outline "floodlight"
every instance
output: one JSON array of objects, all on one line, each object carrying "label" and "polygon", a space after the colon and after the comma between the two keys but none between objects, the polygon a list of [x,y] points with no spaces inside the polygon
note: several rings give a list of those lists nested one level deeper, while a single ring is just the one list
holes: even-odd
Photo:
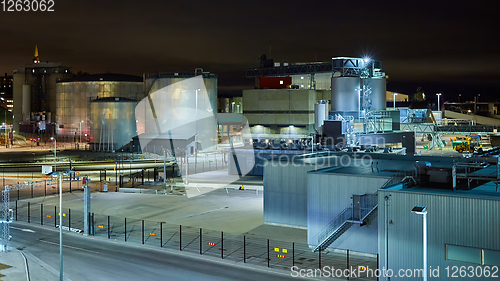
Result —
[{"label": "floodlight", "polygon": [[416,206],[410,211],[417,214],[427,214],[427,208],[423,206]]}]

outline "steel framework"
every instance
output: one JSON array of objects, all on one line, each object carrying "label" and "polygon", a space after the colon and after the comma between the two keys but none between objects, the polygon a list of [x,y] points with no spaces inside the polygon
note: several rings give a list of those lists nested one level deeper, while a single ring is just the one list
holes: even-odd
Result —
[{"label": "steel framework", "polygon": [[10,208],[10,192],[18,190],[27,189],[39,186],[43,186],[46,184],[52,184],[52,180],[45,181],[27,181],[23,183],[11,185],[4,185],[2,192],[2,217],[0,221],[2,224],[2,238],[1,236],[2,243],[1,248],[3,252],[9,251],[10,229],[10,224],[12,220],[11,213],[12,215],[12,211]]}]

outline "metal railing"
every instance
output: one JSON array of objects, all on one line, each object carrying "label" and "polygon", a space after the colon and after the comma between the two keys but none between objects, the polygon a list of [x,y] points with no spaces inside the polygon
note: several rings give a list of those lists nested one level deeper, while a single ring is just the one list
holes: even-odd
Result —
[{"label": "metal railing", "polygon": [[326,226],[317,234],[313,240],[317,240],[318,244],[318,245],[315,250],[328,240],[330,236],[342,228],[342,226],[346,224],[348,220],[352,220],[353,212],[352,208],[346,208]]}]

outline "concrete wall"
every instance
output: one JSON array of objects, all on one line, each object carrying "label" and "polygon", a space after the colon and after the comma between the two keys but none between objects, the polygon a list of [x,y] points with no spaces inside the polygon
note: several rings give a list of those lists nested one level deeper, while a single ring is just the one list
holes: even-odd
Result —
[{"label": "concrete wall", "polygon": [[[291,125],[298,126],[306,126],[307,130],[311,130],[309,126],[314,124],[314,105],[317,100],[324,99],[330,100],[329,91],[325,90],[297,90],[285,89],[267,90],[243,90],[243,112],[251,126],[256,125],[260,125],[268,127],[272,125],[281,126],[287,126]],[[281,133],[279,131],[270,133]]]},{"label": "concrete wall", "polygon": [[[384,176],[361,175],[357,174],[337,174],[332,171],[327,172],[321,171],[309,172],[307,182],[308,187],[307,192],[307,201],[308,211],[307,218],[308,244],[316,246],[319,242],[315,238],[317,234],[334,219],[345,209],[352,206],[352,195],[374,194],[385,183],[391,178]],[[330,246],[333,248],[340,248],[373,254],[377,254],[377,221],[372,219],[368,224],[362,227],[358,225],[354,225]],[[362,243],[359,242],[363,239]]]},{"label": "concrete wall", "polygon": [[[474,264],[446,260],[445,244],[495,250],[500,251],[500,197],[496,195],[479,198],[463,197],[460,193],[448,194],[441,194],[418,192],[386,190],[379,190],[379,209],[378,213],[379,239],[378,245],[380,257],[379,269],[387,266],[396,272],[400,269],[413,269],[422,268],[423,264],[422,237],[422,216],[411,213],[411,209],[415,206],[426,206],[428,210],[428,265],[434,269],[440,267],[440,277],[431,279],[440,280],[466,280],[462,278],[454,278],[446,276],[446,267],[450,266],[450,275],[452,266],[479,266]],[[492,280],[492,278],[484,278],[474,277],[469,280]],[[397,278],[397,280],[417,280],[414,278]],[[388,248],[388,264],[386,260],[386,244]],[[388,280],[386,277],[379,280]],[[383,200],[386,195],[388,200]],[[388,244],[386,243],[386,232]]]}]

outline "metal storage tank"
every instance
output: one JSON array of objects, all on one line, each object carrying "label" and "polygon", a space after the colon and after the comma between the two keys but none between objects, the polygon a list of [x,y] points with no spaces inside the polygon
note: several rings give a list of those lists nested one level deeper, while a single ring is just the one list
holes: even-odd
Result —
[{"label": "metal storage tank", "polygon": [[144,96],[144,86],[142,77],[138,76],[106,73],[108,74],[99,74],[75,77],[70,79],[62,80],[56,84],[56,97],[57,111],[56,109],[57,134],[78,137],[81,133],[81,139],[85,141],[85,134],[90,135],[90,100],[109,97],[121,97],[133,100],[141,100]]},{"label": "metal storage tank", "polygon": [[317,132],[321,134],[322,132],[322,127],[324,123],[325,122],[323,121],[328,119],[328,100],[319,100],[315,105],[315,122],[314,127],[316,131]]},{"label": "metal storage tank", "polygon": [[384,78],[372,78],[371,82],[370,83],[372,87],[372,105],[371,110],[385,110],[386,108],[386,79]]},{"label": "metal storage tank", "polygon": [[90,102],[91,121],[90,142],[94,150],[99,150],[110,151],[117,150],[132,141],[132,138],[137,135],[135,113],[136,101],[131,99],[115,97],[95,99]]},{"label": "metal storage tank", "polygon": [[332,77],[331,82],[331,98],[332,102],[331,109],[333,111],[358,111],[359,103],[359,94],[357,89],[360,89],[360,77]]},{"label": "metal storage tank", "polygon": [[182,73],[170,73],[148,74],[145,76],[146,86],[152,89],[148,93],[152,93],[160,89],[174,84],[183,80],[195,77],[198,75],[202,75],[206,90],[209,97],[211,107],[216,114],[217,111],[217,83],[217,75],[212,73],[202,72],[195,73],[193,72],[184,72]]},{"label": "metal storage tank", "polygon": [[[171,131],[171,138],[176,139],[188,139],[195,136],[196,148],[197,151],[210,151],[215,149],[218,142],[217,137],[217,75],[205,72],[190,73],[162,73],[151,76],[145,76],[146,91],[151,96],[151,100],[158,119],[162,120],[161,126],[163,130]],[[143,113],[149,112],[149,101],[145,102],[141,101],[138,106],[139,134],[149,135],[158,133],[157,129],[153,126],[154,122],[142,122],[141,120],[150,120],[147,117],[143,118]],[[160,134],[166,133],[166,131],[162,131]]]}]

